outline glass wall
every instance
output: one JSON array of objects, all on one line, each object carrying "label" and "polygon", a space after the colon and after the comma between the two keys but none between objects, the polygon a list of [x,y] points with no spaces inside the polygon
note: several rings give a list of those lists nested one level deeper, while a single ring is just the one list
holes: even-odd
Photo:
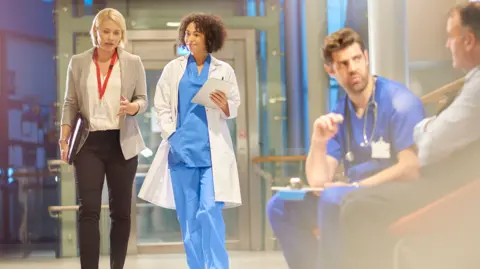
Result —
[{"label": "glass wall", "polygon": [[[287,128],[286,124],[285,47],[283,0],[268,1],[264,0],[229,1],[205,0],[169,0],[161,1],[145,0],[101,1],[79,0],[62,2],[56,8],[55,1],[15,0],[9,8],[0,10],[0,80],[1,84],[0,105],[5,108],[0,111],[0,123],[5,131],[0,134],[0,245],[1,255],[8,253],[8,257],[38,254],[54,256],[62,253],[59,246],[66,236],[61,234],[66,228],[59,225],[68,218],[75,224],[76,212],[65,213],[65,218],[52,218],[47,210],[50,205],[77,205],[75,185],[71,171],[67,178],[56,170],[49,169],[48,161],[57,159],[58,122],[57,113],[65,89],[64,83],[68,61],[73,54],[83,51],[91,46],[88,34],[94,14],[105,6],[114,7],[126,15],[128,31],[145,30],[166,30],[175,31],[182,16],[192,11],[204,11],[221,15],[230,30],[255,29],[255,40],[254,87],[245,87],[244,100],[253,97],[255,104],[245,108],[245,121],[255,120],[259,124],[254,128],[259,139],[248,140],[249,128],[239,127],[238,122],[230,122],[230,130],[239,156],[246,148],[250,151],[257,149],[259,155],[280,155],[289,154],[286,148]],[[174,51],[174,44],[161,52],[159,43],[148,46],[147,41],[138,41],[129,48],[143,45],[142,56],[146,69],[150,110],[136,117],[150,151],[145,151],[140,157],[135,187],[138,193],[161,139],[153,117],[152,107],[156,84],[166,60],[160,57],[148,59],[148,55],[162,55]],[[180,242],[180,232],[174,211],[155,207],[138,199],[136,203],[137,244]],[[329,0],[327,7],[329,33],[346,26],[356,29],[367,42],[366,1]],[[308,59],[306,41],[309,33],[305,32],[306,20],[298,27],[302,32],[302,89],[303,101],[302,114],[305,118],[305,149],[309,141],[307,80],[310,72],[306,66]],[[228,238],[233,239],[240,237],[239,212],[232,210],[226,212]],[[333,107],[342,91],[333,78],[330,82],[329,108]],[[249,78],[246,60],[233,58],[225,59],[233,66],[243,70],[247,82]],[[257,192],[266,193],[264,181],[260,180],[254,185],[249,185],[245,193]],[[26,11],[27,22],[18,22],[14,15]],[[234,41],[232,47],[246,53],[246,45]],[[262,197],[255,209],[262,214],[266,197]],[[247,181],[252,173],[247,159],[244,172],[248,175],[241,180]],[[298,164],[295,168],[279,170],[293,172],[284,176],[299,175]],[[302,18],[308,7],[302,5]],[[265,221],[264,216],[259,214],[260,221]]]},{"label": "glass wall", "polygon": [[[32,252],[54,256],[58,231],[58,222],[50,217],[47,210],[48,206],[58,204],[58,178],[48,170],[47,160],[57,158],[57,129],[54,123],[56,119],[56,66],[55,62],[56,46],[54,36],[53,3],[42,1],[19,0],[10,2],[8,8],[3,7],[0,11],[0,103],[1,107],[0,166],[0,257],[26,257]],[[19,14],[23,14],[20,19]]]},{"label": "glass wall", "polygon": [[[281,153],[285,130],[283,122],[285,107],[284,103],[272,104],[271,98],[284,96],[283,68],[281,64],[283,57],[283,38],[278,30],[280,3],[276,1],[222,1],[210,0],[154,1],[150,0],[120,1],[65,1],[55,6],[58,1],[18,0],[11,2],[10,8],[0,10],[0,104],[3,108],[0,113],[0,123],[4,131],[0,136],[0,258],[16,258],[76,256],[78,240],[76,233],[77,211],[66,211],[58,215],[50,215],[49,206],[74,206],[78,204],[72,170],[65,166],[58,167],[52,160],[58,160],[58,112],[65,90],[64,83],[68,61],[73,54],[81,52],[90,46],[88,34],[94,14],[106,6],[118,8],[126,17],[128,30],[177,30],[179,18],[192,11],[204,11],[221,15],[230,29],[256,29],[255,48],[251,50],[247,45],[237,42],[233,46],[241,51],[253,51],[256,59],[254,85],[244,92],[244,103],[249,96],[257,102],[254,110],[250,105],[245,108],[245,122],[253,118],[257,124],[259,139],[254,139],[260,148],[255,156]],[[136,244],[141,245],[176,242],[182,241],[175,211],[157,207],[136,199]],[[135,186],[138,193],[161,139],[150,110],[136,117],[149,150],[141,153]],[[227,225],[227,238],[235,241],[244,237],[243,230],[249,231],[250,219],[240,228],[241,209],[231,209],[224,212]],[[149,101],[152,108],[156,84],[165,64],[141,58],[146,67]],[[258,147],[245,141],[250,128],[239,127],[238,122],[230,121],[229,125],[235,148],[239,149],[238,156],[244,152]],[[243,70],[246,84],[251,74],[246,58],[242,60],[232,58],[230,64]],[[101,232],[105,234],[109,226],[108,212],[104,211],[100,225]],[[249,181],[249,159],[243,164],[246,176],[241,181]],[[108,253],[106,237],[102,236],[102,254]],[[21,22],[13,15],[25,12],[26,22]],[[104,191],[103,203],[108,204],[108,194]],[[249,199],[249,190],[245,188],[245,202]],[[264,212],[256,203],[253,210]],[[261,181],[256,182],[260,185],[250,187],[259,190]],[[251,21],[244,16],[253,16]]]}]

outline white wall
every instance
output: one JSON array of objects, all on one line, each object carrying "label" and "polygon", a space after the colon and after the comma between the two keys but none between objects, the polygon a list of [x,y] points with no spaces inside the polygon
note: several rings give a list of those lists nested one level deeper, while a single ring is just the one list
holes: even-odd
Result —
[{"label": "white wall", "polygon": [[455,6],[457,0],[407,0],[407,19],[409,51],[409,56],[410,62],[439,61],[445,61],[450,59],[449,51],[445,48],[446,38],[446,20],[450,9]]},{"label": "white wall", "polygon": [[410,74],[410,86],[414,92],[419,95],[423,95],[456,79],[464,75],[461,71],[452,68],[450,51],[445,47],[447,37],[446,32],[446,24],[448,16],[448,12],[456,5],[468,1],[466,0],[407,0],[407,28]]}]

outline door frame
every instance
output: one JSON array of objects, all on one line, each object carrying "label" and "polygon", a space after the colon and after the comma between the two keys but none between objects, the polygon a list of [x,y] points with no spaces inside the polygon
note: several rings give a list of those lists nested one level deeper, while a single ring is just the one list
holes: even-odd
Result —
[{"label": "door frame", "polygon": [[[227,248],[231,250],[259,250],[263,248],[262,233],[264,211],[261,206],[262,202],[261,182],[254,176],[251,161],[254,156],[259,156],[259,138],[257,104],[257,63],[256,40],[256,29],[229,29],[227,41],[244,41],[245,56],[244,67],[245,81],[238,81],[241,97],[241,101],[236,122],[237,159],[240,181],[242,204],[238,209],[238,240],[227,240]],[[137,219],[136,192],[134,183],[131,220],[132,229],[129,246],[129,253],[170,253],[183,251],[183,244],[179,242],[156,244],[137,244]],[[178,37],[178,30],[130,30],[127,34],[128,42],[125,49],[132,52],[134,42],[143,41],[176,41]],[[172,59],[176,58],[172,47]]]}]

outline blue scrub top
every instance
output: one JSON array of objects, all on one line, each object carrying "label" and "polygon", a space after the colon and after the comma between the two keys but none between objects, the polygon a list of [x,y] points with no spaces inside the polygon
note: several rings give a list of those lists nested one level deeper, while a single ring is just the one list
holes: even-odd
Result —
[{"label": "blue scrub top", "polygon": [[211,58],[209,54],[199,75],[198,70],[194,57],[191,54],[188,59],[187,66],[184,74],[179,83],[178,98],[178,109],[177,128],[176,132],[169,137],[170,148],[169,157],[169,166],[200,167],[207,167],[211,166],[211,156],[206,111],[204,106],[190,102],[193,98],[208,79]]},{"label": "blue scrub top", "polygon": [[[414,94],[403,84],[377,76],[375,94],[374,98],[378,105],[377,123],[375,132],[372,141],[376,142],[382,138],[385,142],[390,144],[390,159],[372,159],[371,143],[365,147],[359,146],[364,140],[363,134],[364,122],[364,117],[358,118],[353,105],[349,100],[348,107],[350,111],[350,118],[352,134],[350,145],[352,151],[354,155],[354,162],[349,162],[344,158],[347,151],[346,139],[347,135],[346,120],[339,126],[339,132],[329,142],[327,146],[327,154],[335,158],[341,163],[343,160],[346,175],[351,182],[363,180],[397,163],[398,162],[397,155],[400,151],[404,150],[414,145],[413,133],[415,125],[421,121],[425,116],[424,106],[419,98]],[[369,142],[372,133],[374,116],[373,105],[371,104],[368,111],[366,129],[366,136]],[[345,96],[338,101],[336,108],[332,112],[341,114],[345,117]]]}]

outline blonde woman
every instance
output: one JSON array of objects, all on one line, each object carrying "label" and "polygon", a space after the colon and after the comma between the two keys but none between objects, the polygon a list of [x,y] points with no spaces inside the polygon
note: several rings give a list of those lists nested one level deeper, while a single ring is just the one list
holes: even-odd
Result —
[{"label": "blonde woman", "polygon": [[123,50],[126,40],[126,23],[121,13],[114,9],[108,8],[99,12],[94,19],[90,33],[92,38],[93,48],[72,57],[68,69],[66,92],[63,108],[59,145],[62,159],[67,161],[69,139],[79,114],[85,121],[85,128],[79,131],[80,138],[78,147],[68,159],[72,158],[74,167],[79,199],[79,240],[81,269],[98,269],[100,235],[99,234],[99,221],[103,183],[106,176],[109,193],[110,216],[112,221],[110,237],[111,268],[116,269],[123,268],[129,240],[132,186],[134,180],[138,162],[138,155],[145,146],[134,116],[145,111],[147,106],[145,71],[140,58]]}]

